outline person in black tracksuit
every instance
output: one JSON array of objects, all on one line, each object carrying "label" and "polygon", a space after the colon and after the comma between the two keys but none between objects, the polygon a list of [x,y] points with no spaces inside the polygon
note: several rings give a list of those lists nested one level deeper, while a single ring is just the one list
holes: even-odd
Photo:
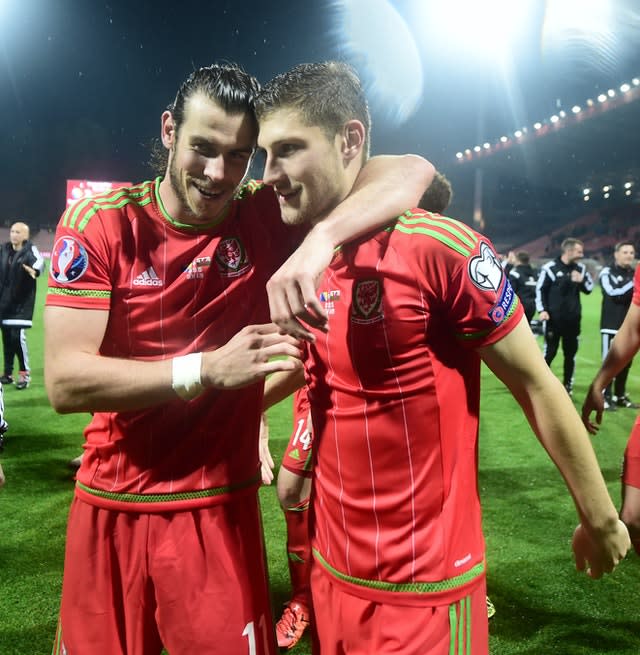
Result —
[{"label": "person in black tracksuit", "polygon": [[[633,243],[627,241],[616,244],[614,251],[614,261],[612,265],[604,267],[601,271],[599,277],[602,294],[602,301],[600,326],[602,350],[602,359],[604,360],[611,346],[612,341],[623,322],[632,300],[634,271],[633,264],[635,257],[635,248]],[[605,409],[612,411],[617,407],[638,408],[637,404],[632,402],[626,393],[626,383],[632,362],[631,359],[626,365],[616,376],[613,382],[608,385],[605,391]]]},{"label": "person in black tracksuit", "polygon": [[580,293],[590,294],[594,286],[593,280],[585,265],[579,261],[583,256],[583,243],[575,238],[566,238],[561,245],[561,256],[547,263],[541,269],[536,289],[536,306],[540,316],[540,320],[544,321],[544,358],[550,366],[556,354],[561,340],[564,357],[563,383],[568,392],[572,393],[573,381],[581,318],[581,306]]},{"label": "person in black tracksuit", "polygon": [[515,264],[509,273],[509,279],[514,290],[521,302],[527,319],[530,325],[536,310],[536,289],[538,276],[536,272],[530,264],[530,257],[528,253],[524,251],[520,251],[515,256]]},{"label": "person in black tracksuit", "polygon": [[17,222],[10,227],[10,241],[0,246],[0,315],[4,356],[4,373],[0,380],[4,384],[12,384],[14,360],[17,356],[20,368],[16,389],[26,389],[30,383],[30,373],[27,344],[24,329],[31,328],[36,294],[36,279],[43,270],[43,259],[37,248],[29,239],[29,228],[24,222]]}]

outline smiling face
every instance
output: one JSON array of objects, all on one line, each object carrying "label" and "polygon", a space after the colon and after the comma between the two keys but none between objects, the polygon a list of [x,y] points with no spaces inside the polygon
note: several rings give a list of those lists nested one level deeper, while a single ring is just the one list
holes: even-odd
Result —
[{"label": "smiling face", "polygon": [[338,134],[331,140],[320,127],[306,125],[296,109],[281,109],[271,112],[261,119],[258,143],[266,152],[264,181],[273,186],[277,194],[283,221],[288,224],[316,223],[329,213],[348,193],[352,182],[348,175],[342,150],[342,135]]},{"label": "smiling face", "polygon": [[163,202],[170,215],[180,222],[191,225],[205,225],[214,221],[227,207],[247,171],[255,144],[256,131],[254,118],[248,113],[227,113],[219,104],[197,92],[186,102],[184,120],[177,133],[171,112],[164,112],[162,119],[162,142],[170,150],[167,172],[161,186],[160,191]]},{"label": "smiling face", "polygon": [[635,258],[635,250],[633,245],[629,244],[622,244],[614,253],[615,264],[623,268],[631,268],[632,265]]}]

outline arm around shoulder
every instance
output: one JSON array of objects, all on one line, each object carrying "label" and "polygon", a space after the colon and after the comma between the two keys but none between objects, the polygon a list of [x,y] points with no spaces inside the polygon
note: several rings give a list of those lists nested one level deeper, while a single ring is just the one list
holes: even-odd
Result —
[{"label": "arm around shoulder", "polygon": [[321,275],[331,261],[336,247],[369,232],[381,228],[407,209],[416,206],[425,190],[433,180],[435,169],[431,163],[416,155],[388,156],[372,157],[361,169],[350,194],[328,214],[326,218],[315,225],[298,248],[270,280],[267,286],[272,321],[285,331],[297,337],[311,339],[311,334],[302,323],[326,330],[326,315],[316,295],[316,289]]}]

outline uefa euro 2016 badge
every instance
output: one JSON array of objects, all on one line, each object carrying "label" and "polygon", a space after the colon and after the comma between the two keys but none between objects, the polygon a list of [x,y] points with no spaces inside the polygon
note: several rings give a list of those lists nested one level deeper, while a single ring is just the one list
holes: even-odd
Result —
[{"label": "uefa euro 2016 badge", "polygon": [[57,283],[66,284],[75,282],[86,272],[88,265],[88,255],[84,246],[73,237],[66,236],[58,239],[54,245],[51,258],[50,275]]},{"label": "uefa euro 2016 badge", "polygon": [[355,323],[366,324],[382,320],[383,316],[381,301],[382,301],[382,285],[380,279],[373,279],[355,280],[354,283],[352,296],[351,321]]},{"label": "uefa euro 2016 badge", "polygon": [[221,275],[227,277],[236,277],[243,274],[249,269],[251,265],[248,259],[246,251],[239,239],[235,237],[230,237],[221,240],[216,248],[214,255],[215,260]]},{"label": "uefa euro 2016 badge", "polygon": [[324,291],[320,293],[319,298],[323,304],[327,315],[331,315],[335,314],[335,302],[340,300],[340,290],[331,290],[329,291]]},{"label": "uefa euro 2016 badge", "polygon": [[504,271],[491,247],[485,242],[481,242],[479,255],[470,258],[468,264],[468,273],[469,277],[475,286],[484,291],[492,291],[497,292],[500,287]]}]

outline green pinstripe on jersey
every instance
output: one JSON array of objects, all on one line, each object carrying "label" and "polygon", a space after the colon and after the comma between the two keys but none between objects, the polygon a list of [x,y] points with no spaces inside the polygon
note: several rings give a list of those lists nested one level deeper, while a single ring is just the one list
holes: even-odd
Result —
[{"label": "green pinstripe on jersey", "polygon": [[53,645],[52,655],[63,655],[66,651],[63,645],[63,639],[62,630],[61,619],[59,616],[57,627],[54,644]]},{"label": "green pinstripe on jersey", "polygon": [[166,209],[159,193],[161,179],[157,178],[154,192],[155,194],[156,204],[163,217],[172,225],[180,230],[195,231],[203,231],[214,227],[223,222],[228,215],[229,210],[229,206],[226,206],[221,212],[221,213],[209,222],[195,225],[184,223],[172,217],[170,213]]},{"label": "green pinstripe on jersey", "polygon": [[461,222],[447,217],[440,217],[434,218],[431,213],[415,214],[410,210],[399,216],[394,228],[397,231],[408,234],[422,234],[433,238],[467,258],[478,243],[478,238],[474,232]]},{"label": "green pinstripe on jersey", "polygon": [[49,286],[47,292],[52,295],[94,298],[111,298],[111,291],[106,290],[84,289],[76,289],[58,288]]},{"label": "green pinstripe on jersey", "polygon": [[[416,214],[409,210],[399,217],[393,229],[408,234],[422,234],[433,238],[463,256],[468,258],[477,245],[479,238],[470,228],[460,221],[447,217],[435,216],[429,212],[425,214]],[[456,333],[456,338],[467,341],[485,338],[493,330],[484,330],[479,332],[469,333]],[[508,311],[502,322],[509,320],[516,310],[520,302],[516,295]]]},{"label": "green pinstripe on jersey", "polygon": [[[85,230],[91,219],[100,210],[120,209],[128,204],[134,203],[142,207],[152,202],[152,195],[154,195],[158,209],[166,220],[178,229],[200,231],[212,228],[224,221],[228,214],[228,207],[209,223],[194,225],[183,223],[173,218],[166,209],[160,196],[159,189],[162,177],[158,177],[153,181],[147,181],[132,187],[112,190],[78,202],[66,210],[61,220],[62,226],[77,230],[80,234]],[[249,180],[236,191],[234,198],[242,199],[254,194],[266,185],[256,180]]]},{"label": "green pinstripe on jersey", "polygon": [[[225,220],[229,213],[229,206],[222,210],[221,213],[209,222],[195,225],[183,223],[172,217],[165,207],[160,195],[159,190],[161,178],[156,178],[155,193],[156,204],[164,218],[172,225],[182,230],[200,231],[210,229],[217,226]],[[254,194],[265,186],[264,183],[251,179],[239,187],[234,194],[234,199],[240,200]]]},{"label": "green pinstripe on jersey", "polygon": [[76,482],[76,486],[83,491],[94,496],[118,502],[131,503],[143,503],[147,504],[162,503],[169,503],[173,501],[184,501],[215,497],[220,496],[237,491],[248,488],[258,483],[260,479],[260,474],[257,474],[251,478],[237,484],[223,487],[218,487],[189,492],[153,494],[115,493],[86,486],[80,482]]},{"label": "green pinstripe on jersey", "polygon": [[395,583],[379,580],[371,580],[350,576],[340,572],[329,564],[316,549],[312,549],[314,556],[321,565],[335,577],[345,582],[372,589],[393,592],[414,593],[428,595],[452,590],[463,586],[485,574],[485,561],[481,562],[464,573],[454,577],[435,582],[421,582]]},{"label": "green pinstripe on jersey", "polygon": [[295,553],[291,552],[288,552],[288,560],[294,563],[296,563],[300,564],[305,563],[305,560]]},{"label": "green pinstripe on jersey", "polygon": [[153,182],[147,181],[135,186],[117,189],[82,200],[66,210],[61,220],[62,226],[74,229],[81,233],[85,230],[91,219],[100,210],[119,209],[130,203],[134,203],[142,207],[148,205],[152,200],[151,194]]},{"label": "green pinstripe on jersey", "polygon": [[471,597],[467,596],[454,603],[449,606],[450,638],[450,642],[449,655],[472,655],[471,632]]},{"label": "green pinstripe on jersey", "polygon": [[258,191],[266,186],[263,182],[254,179],[250,179],[240,186],[236,192],[234,197],[237,199],[241,199],[245,198],[250,195],[254,195]]}]

